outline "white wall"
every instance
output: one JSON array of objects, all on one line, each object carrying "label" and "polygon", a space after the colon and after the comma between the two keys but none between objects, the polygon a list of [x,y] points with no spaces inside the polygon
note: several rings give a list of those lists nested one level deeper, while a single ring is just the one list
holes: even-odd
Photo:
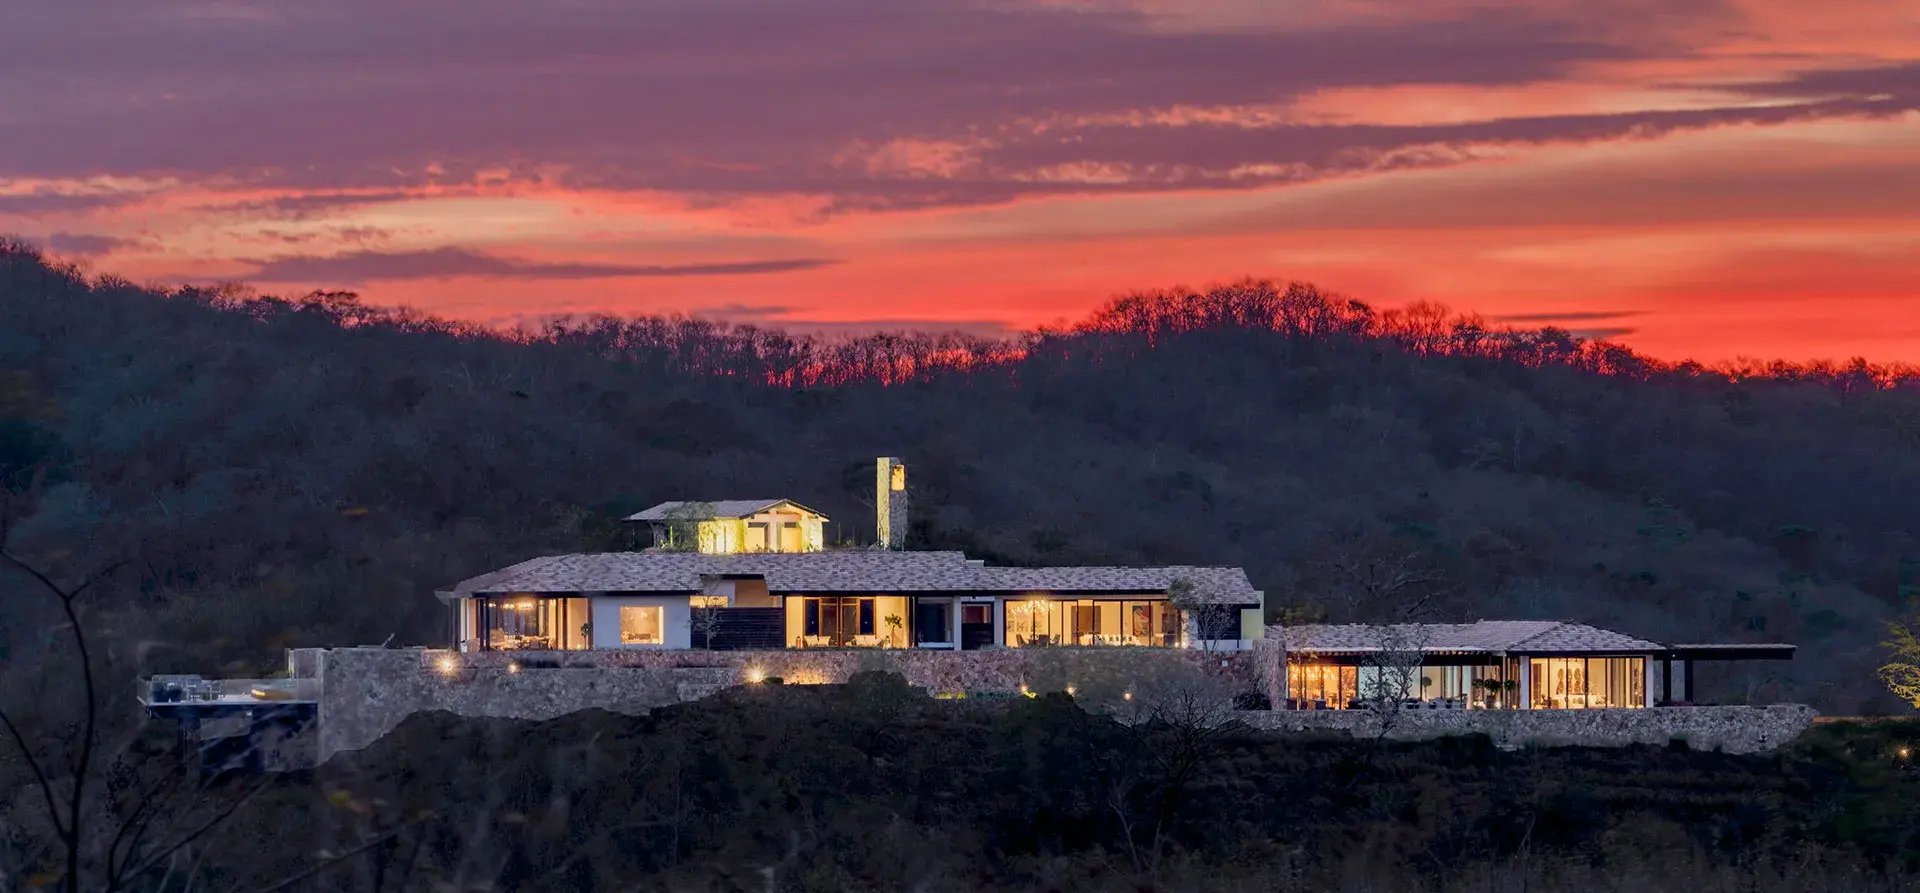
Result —
[{"label": "white wall", "polygon": [[[690,609],[687,596],[624,596],[596,596],[591,599],[594,648],[664,649],[691,649]],[[659,605],[664,607],[665,644],[659,646],[623,645],[620,641],[620,607],[625,606],[638,606]]]},{"label": "white wall", "polygon": [[804,597],[800,596],[784,596],[785,618],[786,622],[784,647],[790,648],[799,647],[799,643],[803,640],[805,627]]},{"label": "white wall", "polygon": [[474,640],[476,636],[476,614],[474,600],[468,596],[455,599],[455,608],[458,624],[456,632],[456,646],[461,652],[479,650]]}]

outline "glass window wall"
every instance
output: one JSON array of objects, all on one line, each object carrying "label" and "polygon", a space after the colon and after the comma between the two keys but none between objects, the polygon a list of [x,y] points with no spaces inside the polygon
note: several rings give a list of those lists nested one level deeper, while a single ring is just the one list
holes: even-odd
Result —
[{"label": "glass window wall", "polygon": [[480,644],[484,650],[583,650],[589,647],[590,641],[587,600],[583,598],[560,598],[525,596],[478,598]]},{"label": "glass window wall", "polygon": [[1608,657],[1604,658],[1534,658],[1529,661],[1530,707],[1538,709],[1637,708],[1646,706],[1645,679],[1645,659],[1638,657]]},{"label": "glass window wall", "polygon": [[1005,644],[1012,647],[1047,645],[1093,646],[1177,646],[1181,640],[1182,620],[1180,612],[1165,600],[1093,600],[1029,599],[1005,601]]}]

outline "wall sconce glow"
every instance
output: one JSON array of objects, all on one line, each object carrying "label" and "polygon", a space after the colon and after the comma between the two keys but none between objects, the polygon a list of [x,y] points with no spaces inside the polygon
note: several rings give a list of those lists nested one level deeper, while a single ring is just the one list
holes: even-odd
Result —
[{"label": "wall sconce glow", "polygon": [[766,673],[764,669],[756,667],[746,669],[745,676],[746,681],[750,684],[760,684],[766,679]]},{"label": "wall sconce glow", "polygon": [[1130,691],[1124,691],[1123,694],[1123,700],[1130,701],[1133,699],[1133,693]]},{"label": "wall sconce glow", "polygon": [[521,668],[519,663],[516,660],[508,663],[507,668],[507,672],[511,674],[515,674],[519,672]]},{"label": "wall sconce glow", "polygon": [[452,675],[457,668],[456,662],[452,656],[441,656],[437,662],[437,668],[443,675]]},{"label": "wall sconce glow", "polygon": [[1077,693],[1077,686],[1070,683],[1065,688],[1066,695],[1075,696]]}]

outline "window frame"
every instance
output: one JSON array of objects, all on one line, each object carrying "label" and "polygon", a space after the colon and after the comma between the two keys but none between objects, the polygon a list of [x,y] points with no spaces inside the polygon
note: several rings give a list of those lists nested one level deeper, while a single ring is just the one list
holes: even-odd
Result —
[{"label": "window frame", "polygon": [[[618,605],[617,611],[619,643],[621,647],[665,647],[667,637],[665,606],[658,604]],[[654,637],[657,641],[639,641],[628,638],[630,634],[629,611],[637,615],[650,611],[653,618]]]}]

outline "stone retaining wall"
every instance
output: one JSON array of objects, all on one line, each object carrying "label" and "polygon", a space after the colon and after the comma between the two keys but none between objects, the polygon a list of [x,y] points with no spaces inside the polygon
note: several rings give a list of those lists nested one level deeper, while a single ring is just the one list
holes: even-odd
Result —
[{"label": "stone retaining wall", "polygon": [[[1136,648],[995,649],[965,652],[901,650],[739,651],[728,652],[620,650],[524,653],[465,653],[420,649],[340,648],[290,651],[289,668],[298,677],[320,679],[318,759],[369,745],[415,712],[442,710],[461,715],[540,720],[592,708],[637,715],[661,706],[696,700],[728,686],[777,675],[790,684],[838,683],[863,670],[892,671],[935,694],[1017,691],[1025,685],[1043,691],[1103,683],[1123,685],[1160,667],[1192,666],[1229,679],[1235,687],[1252,687],[1248,654]],[[1365,739],[1383,736],[1402,741],[1481,732],[1501,747],[1662,745],[1681,738],[1697,749],[1747,753],[1770,751],[1798,736],[1815,718],[1810,707],[1785,705],[1763,708],[1741,707],[1656,708],[1633,710],[1406,710],[1385,717],[1368,711],[1245,711],[1238,715],[1254,728],[1283,732],[1331,731]]]},{"label": "stone retaining wall", "polygon": [[1765,707],[1724,706],[1573,710],[1406,710],[1387,715],[1364,710],[1282,711],[1244,711],[1237,715],[1255,728],[1285,732],[1331,731],[1362,739],[1420,740],[1462,734],[1486,734],[1503,749],[1537,746],[1624,746],[1632,744],[1664,745],[1681,739],[1694,749],[1740,754],[1769,752],[1793,740],[1814,722],[1815,710],[1803,705],[1776,705]]},{"label": "stone retaining wall", "polygon": [[838,683],[863,670],[889,670],[932,692],[1014,692],[1027,685],[1043,691],[1093,679],[1120,681],[1156,664],[1185,664],[1238,680],[1245,678],[1245,654],[1138,648],[995,649],[963,652],[925,650],[705,651],[614,650],[523,653],[467,653],[422,649],[341,648],[292,650],[288,666],[295,676],[320,678],[318,757],[322,762],[336,752],[366,747],[415,712],[443,710],[461,715],[544,720],[591,707],[630,714],[704,697],[726,686],[777,676],[790,684]]}]

